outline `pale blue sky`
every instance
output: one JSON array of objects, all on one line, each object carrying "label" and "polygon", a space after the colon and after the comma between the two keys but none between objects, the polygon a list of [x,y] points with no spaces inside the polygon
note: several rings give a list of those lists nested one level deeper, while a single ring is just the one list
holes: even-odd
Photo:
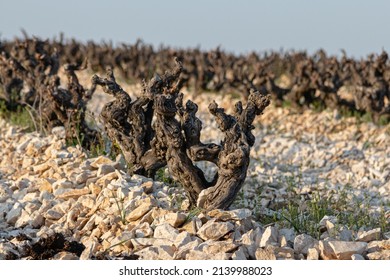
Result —
[{"label": "pale blue sky", "polygon": [[155,1],[95,0],[40,0],[0,0],[0,39],[10,39],[23,34],[19,31],[23,28],[30,34],[45,38],[53,38],[63,31],[66,37],[84,41],[92,39],[98,42],[103,41],[134,43],[138,37],[155,46],[162,44],[179,47],[193,47],[200,46],[206,50],[221,45],[224,50],[245,53],[252,50],[260,52],[267,50],[307,50],[311,53],[321,47],[331,54],[340,54],[340,49],[344,48],[348,54],[358,58],[372,52],[378,53],[383,49],[390,51],[390,0],[284,0],[257,0],[213,0],[194,0],[190,1],[168,0]]}]

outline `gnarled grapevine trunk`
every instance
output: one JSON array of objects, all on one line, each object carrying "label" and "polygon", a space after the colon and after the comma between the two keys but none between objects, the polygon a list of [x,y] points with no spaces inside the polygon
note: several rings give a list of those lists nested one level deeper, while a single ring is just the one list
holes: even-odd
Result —
[{"label": "gnarled grapevine trunk", "polygon": [[58,74],[60,67],[60,61],[58,51],[46,42],[35,39],[27,39],[23,42],[15,43],[9,52],[4,51],[0,52],[0,84],[3,88],[0,91],[0,104],[4,102],[6,108],[12,111],[16,111],[20,108],[28,108],[37,129],[50,131],[54,126],[64,126],[66,130],[66,138],[72,142],[76,140],[83,146],[88,148],[90,145],[98,136],[96,131],[88,126],[85,117],[87,108],[86,105],[95,90],[95,86],[88,90],[81,85],[75,72],[86,69],[86,63],[68,63],[63,65],[64,73],[67,79],[67,88],[61,87],[61,80]]},{"label": "gnarled grapevine trunk", "polygon": [[[198,106],[190,100],[183,106],[183,94],[179,92],[181,87],[180,75],[183,70],[182,64],[176,60],[176,66],[174,70],[161,76],[156,75],[148,84],[144,83],[141,95],[137,100],[132,101],[128,94],[116,83],[112,70],[108,70],[108,77],[104,79],[95,75],[92,79],[93,84],[102,86],[104,91],[114,96],[115,100],[105,105],[101,114],[105,127],[110,138],[119,145],[129,165],[137,173],[153,177],[157,170],[164,166],[168,166],[170,172],[174,179],[184,187],[191,204],[207,209],[219,208],[224,209],[228,208],[234,200],[246,177],[246,173],[249,163],[250,148],[254,145],[255,138],[251,131],[254,127],[252,125],[256,115],[260,115],[269,104],[269,97],[256,90],[251,90],[245,109],[241,102],[236,103],[233,116],[228,114],[214,102],[209,105],[209,111],[215,117],[219,128],[224,134],[224,139],[220,144],[210,143],[201,143],[200,138],[202,123],[196,116]],[[202,171],[193,163],[197,161],[210,161],[217,165],[218,171],[212,181],[207,181]]]}]

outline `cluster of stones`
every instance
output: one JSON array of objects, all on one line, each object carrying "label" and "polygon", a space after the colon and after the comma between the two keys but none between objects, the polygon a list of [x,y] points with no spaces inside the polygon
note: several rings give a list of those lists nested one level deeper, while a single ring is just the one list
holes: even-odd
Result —
[{"label": "cluster of stones", "polygon": [[[332,193],[337,197],[345,188],[352,187],[350,194],[362,201],[369,201],[369,208],[374,212],[386,211],[390,215],[390,209],[387,205],[390,201],[390,158],[385,155],[390,155],[390,140],[388,126],[380,128],[370,123],[359,124],[353,119],[344,119],[334,118],[330,112],[315,114],[307,112],[302,115],[289,115],[289,121],[285,122],[286,109],[276,109],[276,113],[269,110],[267,120],[273,120],[273,125],[266,122],[255,137],[262,139],[258,147],[253,149],[249,178],[255,178],[252,180],[248,180],[244,188],[252,200],[248,200],[242,206],[252,208],[259,204],[263,207],[272,207],[277,196],[279,203],[289,198],[287,189],[293,187],[296,192],[303,196],[317,191],[327,195]],[[250,187],[257,182],[262,186],[263,190],[268,195],[256,196],[256,190]],[[312,126],[316,122],[319,126]],[[350,201],[354,201],[351,196]]]},{"label": "cluster of stones", "polygon": [[[55,255],[52,259],[91,259],[100,256],[115,259],[136,256],[140,259],[188,259],[230,259],[234,260],[263,259],[390,259],[390,241],[387,233],[381,232],[380,228],[356,232],[343,228],[335,227],[334,217],[324,217],[320,225],[328,235],[318,240],[306,234],[299,234],[292,229],[276,226],[264,226],[255,221],[251,209],[236,209],[227,211],[215,210],[206,212],[199,209],[188,209],[188,203],[182,189],[149,179],[143,176],[126,174],[121,156],[114,160],[103,156],[88,159],[80,147],[66,147],[65,142],[65,130],[61,127],[54,128],[51,135],[43,137],[35,133],[26,133],[0,120],[0,148],[1,152],[0,171],[0,259],[4,259],[11,254],[27,259],[23,251],[27,243],[32,243],[56,233],[61,233],[70,240],[82,243],[86,247],[80,256],[64,251]],[[31,240],[18,241],[20,233],[28,236]]]}]

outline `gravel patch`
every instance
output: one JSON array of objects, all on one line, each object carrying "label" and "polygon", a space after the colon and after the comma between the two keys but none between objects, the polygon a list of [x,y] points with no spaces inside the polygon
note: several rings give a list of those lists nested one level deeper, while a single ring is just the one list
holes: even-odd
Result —
[{"label": "gravel patch", "polygon": [[[0,119],[0,259],[253,259],[389,259],[390,243],[389,223],[390,215],[390,126],[379,127],[370,123],[360,123],[355,119],[340,118],[338,113],[326,111],[319,113],[308,111],[297,113],[289,108],[275,108],[271,106],[259,120],[254,131],[256,142],[252,150],[247,179],[238,197],[229,211],[216,210],[205,212],[200,209],[188,209],[188,202],[181,188],[137,175],[128,175],[121,156],[113,160],[104,156],[89,158],[80,147],[66,147],[63,128],[55,128],[51,134],[43,136],[35,132],[26,133]],[[215,124],[207,111],[207,106],[212,99],[229,109],[233,101],[229,96],[205,94],[193,98],[200,105],[199,116],[203,123],[202,138],[213,142],[221,140]],[[328,209],[351,209],[350,217],[321,211]],[[355,212],[367,215],[361,224],[347,221]],[[99,96],[90,108],[97,114],[103,98]],[[212,177],[216,166],[199,164]]]}]

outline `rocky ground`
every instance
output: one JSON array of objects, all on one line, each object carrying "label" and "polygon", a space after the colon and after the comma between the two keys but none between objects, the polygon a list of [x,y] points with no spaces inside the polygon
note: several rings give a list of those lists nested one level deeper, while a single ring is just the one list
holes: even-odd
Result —
[{"label": "rocky ground", "polygon": [[[188,209],[188,203],[181,188],[169,180],[169,174],[163,174],[156,181],[137,175],[128,175],[121,156],[113,160],[104,156],[91,157],[77,146],[67,146],[64,139],[65,132],[60,126],[46,136],[26,132],[0,119],[0,259],[231,259],[235,260],[258,259],[390,259],[390,126],[379,127],[353,118],[342,118],[338,112],[314,112],[309,110],[299,114],[290,108],[271,108],[256,122],[256,143],[251,155],[251,163],[245,185],[229,211],[217,210],[206,212],[201,209]],[[209,101],[213,99],[228,108],[233,103],[230,96],[204,94],[194,98],[200,106],[199,116],[204,123],[203,138],[218,142],[220,135],[206,109]],[[98,93],[92,104],[93,111],[98,113],[104,97]],[[215,166],[200,166],[211,175],[215,170]]]}]

